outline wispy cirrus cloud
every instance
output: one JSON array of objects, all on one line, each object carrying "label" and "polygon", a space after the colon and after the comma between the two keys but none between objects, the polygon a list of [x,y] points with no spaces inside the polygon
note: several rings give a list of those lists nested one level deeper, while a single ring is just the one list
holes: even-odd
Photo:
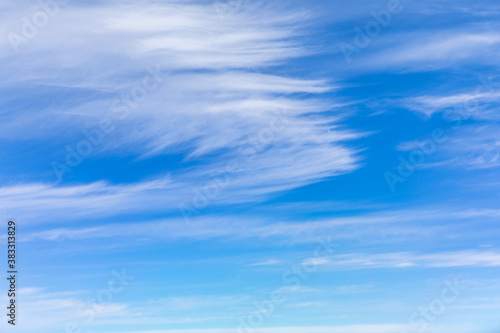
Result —
[{"label": "wispy cirrus cloud", "polygon": [[[106,304],[97,319],[81,330],[147,333],[234,333],[239,318],[255,310],[251,303],[279,283],[283,267],[305,262],[320,266],[317,277],[303,285],[278,288],[297,293],[263,328],[255,328],[254,333],[384,333],[405,331],[409,304],[436,290],[425,289],[424,278],[441,279],[451,271],[489,278],[491,269],[500,266],[500,251],[493,245],[500,234],[497,223],[500,213],[493,199],[475,207],[469,192],[457,202],[422,182],[420,188],[392,196],[377,186],[378,171],[386,165],[387,142],[410,140],[416,129],[412,112],[381,120],[376,117],[353,119],[346,114],[350,100],[368,98],[380,106],[379,92],[391,95],[386,116],[392,115],[393,104],[429,116],[461,104],[482,103],[471,112],[472,122],[495,122],[499,94],[485,89],[478,94],[469,88],[427,90],[426,78],[435,86],[440,77],[428,73],[442,71],[470,76],[471,71],[495,68],[500,44],[496,20],[498,5],[459,0],[448,4],[432,1],[404,2],[405,9],[348,68],[344,62],[329,63],[318,44],[336,45],[338,35],[353,38],[354,20],[364,27],[388,2],[369,0],[355,5],[324,0],[313,3],[243,1],[235,11],[221,19],[212,1],[148,1],[67,2],[56,16],[15,52],[9,38],[1,38],[0,139],[22,162],[1,166],[30,178],[22,182],[8,173],[0,187],[0,210],[21,224],[19,239],[31,275],[24,275],[25,286],[21,302],[22,332],[53,332],[62,330],[69,320],[83,321],[78,313],[86,296],[95,297],[103,268],[122,262],[138,273],[138,287]],[[441,163],[454,163],[464,171],[497,167],[497,155],[488,155],[497,144],[495,123],[457,129],[439,149]],[[52,172],[51,161],[65,161],[67,147],[75,148],[102,119],[109,119],[115,127],[72,174],[56,185],[47,174]],[[0,4],[0,34],[20,33],[24,15],[29,18],[39,8],[12,1]],[[185,223],[179,212],[179,203],[193,203],[215,180],[224,184],[210,201],[211,209]],[[331,256],[311,259],[303,254],[323,236],[346,244]],[[147,74],[157,77],[158,85],[143,98],[134,97]],[[368,163],[358,174],[300,191],[290,191],[360,169],[364,158]],[[479,331],[455,321],[455,326],[435,326],[434,332]],[[469,322],[487,322],[496,315],[467,312]],[[322,15],[333,25],[322,32],[316,19]],[[377,139],[361,141],[367,135],[356,126],[378,133]],[[467,305],[492,307],[496,300]],[[341,96],[345,84],[346,94],[362,92],[351,99]],[[385,86],[380,90],[366,89],[374,83]],[[290,197],[269,200],[289,191]],[[408,119],[412,130],[401,129]],[[432,199],[432,208],[421,202]],[[360,152],[371,147],[365,158]],[[470,21],[484,19],[480,25]]]},{"label": "wispy cirrus cloud", "polygon": [[500,102],[500,92],[487,92],[479,91],[476,93],[466,93],[441,96],[421,96],[409,99],[404,103],[406,107],[412,110],[420,112],[428,116],[430,116],[438,112],[442,112],[447,110],[454,109],[464,114],[464,116],[479,119],[497,119],[497,115],[492,108]]},{"label": "wispy cirrus cloud", "polygon": [[493,168],[500,166],[500,140],[498,135],[499,125],[477,125],[465,127],[452,135],[449,140],[443,148],[442,164],[455,168],[464,168],[470,170],[477,170]]},{"label": "wispy cirrus cloud", "polygon": [[457,267],[496,267],[500,266],[500,252],[490,251],[468,250],[466,251],[460,251],[444,253],[421,254],[409,253],[357,254],[350,254],[334,256],[318,264],[333,269],[348,269],[395,268],[428,267],[436,268]]},{"label": "wispy cirrus cloud", "polygon": [[[25,241],[47,240],[54,241],[65,239],[80,240],[105,238],[136,238],[140,236],[151,240],[180,239],[210,239],[217,238],[238,241],[246,239],[253,239],[268,240],[272,242],[279,240],[291,243],[316,243],[319,237],[328,235],[334,239],[376,244],[380,242],[409,242],[417,235],[438,239],[445,229],[451,235],[467,234],[470,238],[473,234],[468,228],[470,221],[476,221],[480,218],[485,224],[500,218],[500,211],[496,209],[467,210],[461,209],[434,210],[428,209],[417,210],[396,210],[350,216],[298,221],[270,221],[264,218],[255,217],[251,218],[236,216],[208,216],[196,218],[188,225],[181,219],[169,219],[157,221],[142,220],[135,223],[128,223],[97,225],[90,227],[63,227],[34,231],[21,239]],[[274,265],[279,263],[278,257],[273,259],[261,261],[253,265]],[[373,239],[374,234],[379,235],[380,239]],[[449,226],[450,222],[455,226],[452,230]],[[241,233],[241,227],[245,227],[245,233]],[[476,236],[480,236],[480,232],[475,232]],[[239,222],[233,223],[236,218]]]},{"label": "wispy cirrus cloud", "polygon": [[[486,125],[482,124],[468,125],[460,127],[449,133],[443,143],[437,145],[436,150],[427,162],[421,165],[425,168],[434,168],[438,167],[445,168],[457,168],[467,170],[477,170],[495,168],[500,166],[500,142],[498,136],[499,125],[495,123],[490,123]],[[420,149],[418,140],[417,142],[402,142],[397,148],[401,151],[411,151],[415,149]]]},{"label": "wispy cirrus cloud", "polygon": [[[364,72],[383,71],[398,72],[402,73],[435,71],[442,70],[454,65],[469,65],[480,61],[483,66],[496,66],[495,62],[491,60],[500,48],[500,35],[489,25],[472,26],[467,29],[442,29],[436,30],[430,29],[426,31],[418,32],[412,31],[396,33],[378,37],[376,46],[371,45],[361,53],[353,64],[352,68]],[[425,13],[423,17],[427,17],[430,13]]]},{"label": "wispy cirrus cloud", "polygon": [[[67,4],[55,18],[28,43],[19,45],[20,52],[14,56],[8,41],[1,45],[5,66],[4,109],[19,111],[3,113],[0,131],[3,139],[22,141],[47,148],[52,141],[64,143],[50,149],[57,162],[65,162],[67,145],[73,148],[84,139],[81,131],[91,129],[105,117],[116,127],[93,151],[91,158],[135,156],[139,161],[162,155],[180,154],[195,166],[180,173],[172,172],[172,165],[166,166],[154,175],[144,175],[144,181],[133,184],[106,184],[97,182],[88,186],[21,185],[15,190],[18,202],[37,200],[52,207],[76,207],[85,201],[91,210],[103,209],[99,201],[127,203],[128,211],[150,206],[144,199],[132,200],[140,195],[152,199],[153,205],[169,207],[172,198],[191,200],[194,195],[187,193],[215,173],[221,172],[229,162],[236,160],[241,167],[231,175],[231,187],[217,200],[237,202],[260,200],[268,195],[299,187],[357,169],[358,149],[350,148],[347,142],[362,135],[339,124],[343,118],[342,103],[322,96],[335,89],[335,85],[324,80],[280,75],[275,70],[293,59],[311,53],[301,37],[307,29],[305,12],[284,9],[276,16],[274,7],[252,4],[222,21],[211,3],[167,1],[163,3]],[[130,90],[140,82],[148,71],[160,77],[161,83],[140,102],[133,101]],[[1,31],[16,31],[15,20],[9,19],[1,24]],[[19,109],[18,104],[29,94],[36,105]],[[12,7],[9,16],[23,18],[24,12],[20,7]],[[249,159],[245,152],[254,148],[258,145],[258,157]],[[27,191],[22,198],[23,189],[36,188],[39,196],[36,200]],[[123,114],[127,103],[138,104],[129,113]],[[23,87],[15,96],[10,96],[9,89],[19,88],[21,82]],[[23,127],[23,134],[15,130]],[[64,197],[68,190],[72,195]]]}]

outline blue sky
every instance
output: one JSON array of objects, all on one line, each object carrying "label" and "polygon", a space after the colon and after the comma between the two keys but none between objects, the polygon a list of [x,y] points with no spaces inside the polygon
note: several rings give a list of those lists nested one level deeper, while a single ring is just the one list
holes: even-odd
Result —
[{"label": "blue sky", "polygon": [[23,332],[211,333],[321,333],[498,332],[500,295],[499,200],[500,137],[499,132],[500,77],[498,66],[500,5],[494,1],[325,1],[138,1],[5,1],[0,4],[1,106],[0,205],[4,221],[15,219],[19,226],[19,309],[16,329],[1,320],[2,329]]}]

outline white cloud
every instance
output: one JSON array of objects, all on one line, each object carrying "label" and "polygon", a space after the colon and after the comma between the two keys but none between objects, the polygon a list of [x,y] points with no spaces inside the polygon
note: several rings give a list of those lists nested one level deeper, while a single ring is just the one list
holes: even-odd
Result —
[{"label": "white cloud", "polygon": [[385,40],[384,47],[381,51],[369,52],[370,62],[364,62],[363,68],[371,69],[391,69],[409,71],[421,71],[443,69],[455,64],[481,60],[485,64],[494,59],[494,55],[500,48],[500,35],[489,27],[479,27],[466,30],[438,31],[428,31],[420,33],[412,33],[390,36]]},{"label": "white cloud", "polygon": [[252,264],[247,265],[249,266],[273,266],[278,265],[283,263],[282,261],[273,259],[270,259],[263,261]]},{"label": "white cloud", "polygon": [[[172,166],[167,166],[154,179],[127,185],[113,185],[97,182],[84,186],[55,186],[32,184],[4,187],[5,193],[16,193],[9,201],[11,216],[25,216],[22,207],[31,203],[34,211],[46,213],[52,209],[61,214],[85,215],[101,212],[105,215],[141,210],[172,209],[185,200],[189,204],[198,185],[210,182],[212,174],[222,172],[230,162],[238,162],[240,168],[231,175],[231,184],[213,201],[229,203],[259,201],[271,195],[355,170],[359,158],[356,150],[348,147],[347,141],[361,136],[339,125],[342,112],[339,102],[322,99],[320,95],[335,88],[324,80],[289,77],[275,74],[272,66],[287,64],[291,59],[310,53],[300,40],[307,30],[303,24],[306,13],[251,4],[221,20],[212,4],[192,2],[168,1],[112,4],[67,5],[14,56],[9,44],[4,44],[1,58],[7,70],[3,84],[8,87],[24,86],[20,98],[28,94],[35,104],[34,92],[47,88],[51,94],[41,94],[51,102],[38,107],[3,113],[0,125],[0,137],[26,141],[47,148],[49,142],[62,142],[58,149],[52,152],[64,164],[67,143],[74,148],[84,137],[80,131],[95,128],[101,119],[110,119],[116,127],[92,152],[91,158],[133,156],[139,160],[158,155],[181,154],[198,167],[187,169],[181,163],[182,173],[166,175]],[[135,86],[141,84],[150,67],[159,69],[162,83],[154,89],[123,118],[112,105],[117,101],[122,110]],[[0,23],[0,31],[15,31],[24,14],[20,7],[8,13],[13,18]],[[18,104],[8,97],[7,110]],[[256,158],[248,154],[256,148]],[[87,212],[80,211],[79,207],[88,207]]]},{"label": "white cloud", "polygon": [[[71,239],[76,240],[124,237],[131,238],[127,243],[130,247],[139,237],[154,241],[162,241],[166,239],[206,239],[221,238],[236,241],[247,239],[259,239],[274,242],[278,240],[289,243],[315,243],[323,237],[330,236],[335,240],[345,240],[370,244],[404,242],[414,240],[416,236],[439,239],[444,231],[455,237],[465,234],[469,237],[480,236],[483,231],[470,232],[470,221],[477,223],[489,223],[500,217],[500,211],[495,209],[470,210],[464,209],[442,209],[438,211],[423,208],[414,210],[389,211],[347,217],[327,218],[316,220],[293,221],[283,222],[255,217],[253,218],[237,216],[210,216],[195,218],[188,224],[182,219],[144,220],[133,223],[108,224],[89,227],[67,227],[41,230],[25,233],[21,240],[26,241]],[[275,260],[259,260],[258,264],[275,264]],[[453,223],[453,230],[448,227],[448,223]],[[245,233],[241,232],[244,227]]]},{"label": "white cloud", "polygon": [[441,253],[424,254],[404,253],[363,254],[349,254],[333,256],[323,263],[323,266],[333,269],[351,269],[355,270],[359,269],[380,268],[400,268],[423,267],[496,267],[500,266],[500,252],[488,251],[466,250],[468,251],[461,251]]},{"label": "white cloud", "polygon": [[478,125],[476,126],[468,126],[461,129],[452,135],[449,140],[444,146],[444,158],[448,166],[470,169],[483,169],[492,168],[500,166],[500,140],[498,135],[499,125],[486,125],[484,126]]},{"label": "white cloud", "polygon": [[[442,143],[436,143],[436,151],[429,156],[429,160],[420,166],[428,168],[437,167],[458,168],[466,170],[477,170],[493,168],[500,166],[500,140],[498,137],[499,126],[495,123],[487,125],[464,125],[453,130],[447,133]],[[409,151],[422,148],[418,142],[405,142],[398,145],[398,149],[402,151]]]},{"label": "white cloud", "polygon": [[[352,333],[399,333],[405,329],[405,325],[391,324],[370,324],[366,325],[336,326],[287,327],[257,328],[253,329],[253,332],[258,333],[343,333],[347,332]],[[134,331],[130,333],[230,333],[236,331],[233,327],[232,329],[194,329],[166,330]],[[447,330],[444,332],[453,332]]]},{"label": "white cloud", "polygon": [[480,119],[496,119],[499,117],[492,108],[492,103],[496,103],[500,102],[500,92],[496,91],[487,91],[485,87],[479,85],[475,92],[439,96],[433,95],[426,95],[408,99],[404,101],[404,106],[411,110],[417,111],[429,116],[438,112],[442,112],[448,110],[454,110],[452,114],[453,118],[448,120],[454,120],[458,118],[463,120],[471,118]]}]

